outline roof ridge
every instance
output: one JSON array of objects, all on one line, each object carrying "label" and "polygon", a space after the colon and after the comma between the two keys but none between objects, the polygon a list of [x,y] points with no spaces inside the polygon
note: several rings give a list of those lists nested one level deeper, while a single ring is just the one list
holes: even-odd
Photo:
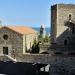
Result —
[{"label": "roof ridge", "polygon": [[23,26],[0,26],[3,27],[1,28],[6,27],[17,32],[21,34],[26,34],[37,33],[37,31],[30,27],[25,26],[27,27]]}]

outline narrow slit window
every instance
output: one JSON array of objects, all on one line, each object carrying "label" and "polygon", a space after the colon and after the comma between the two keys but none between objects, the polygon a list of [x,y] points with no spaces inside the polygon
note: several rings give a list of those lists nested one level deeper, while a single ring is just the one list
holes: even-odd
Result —
[{"label": "narrow slit window", "polygon": [[71,16],[72,17],[70,13],[69,15],[69,20],[71,20]]},{"label": "narrow slit window", "polygon": [[67,40],[64,40],[64,44],[66,47],[67,43]]}]

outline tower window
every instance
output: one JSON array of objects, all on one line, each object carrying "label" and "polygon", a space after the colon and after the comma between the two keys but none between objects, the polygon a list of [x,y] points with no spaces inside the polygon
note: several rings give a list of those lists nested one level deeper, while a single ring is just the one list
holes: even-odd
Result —
[{"label": "tower window", "polygon": [[69,14],[69,20],[71,20],[71,14]]},{"label": "tower window", "polygon": [[4,40],[7,40],[8,39],[8,35],[4,34],[3,36]]},{"label": "tower window", "polygon": [[64,45],[67,45],[67,40],[64,40]]}]

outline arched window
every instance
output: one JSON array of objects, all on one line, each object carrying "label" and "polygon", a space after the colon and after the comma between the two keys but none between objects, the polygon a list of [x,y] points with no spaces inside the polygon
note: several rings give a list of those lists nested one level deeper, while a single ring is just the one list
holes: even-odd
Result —
[{"label": "arched window", "polygon": [[3,37],[4,40],[8,40],[8,35],[6,34],[4,34]]},{"label": "arched window", "polygon": [[71,14],[69,14],[69,20],[71,20]]},{"label": "arched window", "polygon": [[75,52],[71,52],[69,53],[67,54],[69,55],[75,55]]},{"label": "arched window", "polygon": [[67,45],[67,40],[64,40],[64,45]]}]

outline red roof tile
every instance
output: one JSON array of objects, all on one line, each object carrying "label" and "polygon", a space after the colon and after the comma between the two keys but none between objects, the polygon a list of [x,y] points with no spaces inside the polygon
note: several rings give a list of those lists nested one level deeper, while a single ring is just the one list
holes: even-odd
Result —
[{"label": "red roof tile", "polygon": [[21,34],[27,34],[36,33],[38,32],[33,29],[29,27],[23,26],[3,26],[0,28],[6,27],[17,32]]}]

